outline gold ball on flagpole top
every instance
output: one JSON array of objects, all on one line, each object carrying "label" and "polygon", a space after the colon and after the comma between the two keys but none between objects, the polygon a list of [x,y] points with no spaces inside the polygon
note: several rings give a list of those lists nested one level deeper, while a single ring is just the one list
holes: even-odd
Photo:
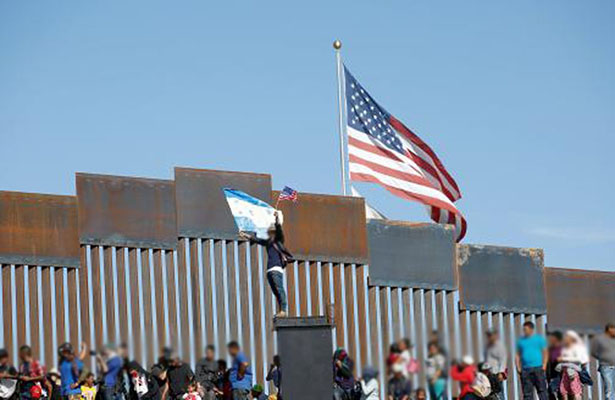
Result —
[{"label": "gold ball on flagpole top", "polygon": [[342,46],[342,44],[340,40],[335,40],[333,43],[333,45],[334,49],[339,50]]}]

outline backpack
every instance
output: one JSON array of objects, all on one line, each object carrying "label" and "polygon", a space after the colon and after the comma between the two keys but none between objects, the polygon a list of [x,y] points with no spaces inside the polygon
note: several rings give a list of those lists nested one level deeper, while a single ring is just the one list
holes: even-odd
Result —
[{"label": "backpack", "polygon": [[484,374],[480,372],[477,372],[473,381],[471,385],[472,391],[473,389],[474,394],[482,398],[486,398],[491,392],[491,386],[488,377]]},{"label": "backpack", "polygon": [[148,384],[148,380],[146,375],[141,373],[131,373],[131,377],[134,389],[138,397],[142,397],[148,393],[149,389]]}]

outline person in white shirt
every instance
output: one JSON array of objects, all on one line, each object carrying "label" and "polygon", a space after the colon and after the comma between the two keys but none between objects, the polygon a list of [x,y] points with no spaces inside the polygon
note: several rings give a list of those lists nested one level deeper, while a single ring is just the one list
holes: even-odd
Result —
[{"label": "person in white shirt", "polygon": [[378,372],[373,368],[369,366],[363,367],[363,374],[362,378],[360,382],[361,388],[361,400],[379,400],[379,393],[380,391],[378,379]]}]

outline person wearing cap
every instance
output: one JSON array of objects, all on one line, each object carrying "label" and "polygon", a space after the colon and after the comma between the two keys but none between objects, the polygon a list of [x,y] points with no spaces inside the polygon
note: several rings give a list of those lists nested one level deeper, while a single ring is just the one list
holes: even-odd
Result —
[{"label": "person wearing cap", "polygon": [[285,317],[287,314],[287,295],[284,286],[284,271],[286,264],[293,261],[293,256],[284,245],[284,236],[277,210],[275,213],[275,222],[268,228],[268,239],[261,239],[252,234],[245,232],[240,232],[240,236],[242,237],[265,247],[267,252],[267,280],[277,302],[278,310],[276,317]]},{"label": "person wearing cap", "polygon": [[508,352],[505,345],[501,340],[498,330],[494,328],[491,328],[486,331],[486,345],[484,353],[484,361],[489,364],[491,368],[491,372],[502,381],[506,379],[506,373],[508,356]]},{"label": "person wearing cap", "polygon": [[591,355],[599,361],[599,371],[601,375],[603,383],[604,397],[605,400],[615,400],[615,322],[610,322],[605,327],[605,333],[598,335],[591,342]]},{"label": "person wearing cap", "polygon": [[14,366],[10,364],[8,351],[3,348],[0,351],[0,399],[11,399],[15,394],[17,387],[17,380],[18,372]]},{"label": "person wearing cap", "polygon": [[479,365],[479,371],[486,376],[488,380],[490,385],[490,389],[491,393],[485,398],[488,400],[504,400],[502,382],[499,378],[498,375],[493,372],[493,368],[488,362],[484,362]]},{"label": "person wearing cap", "polygon": [[546,368],[548,360],[547,342],[544,336],[536,333],[534,323],[530,321],[526,321],[523,325],[523,336],[517,341],[515,362],[518,374],[521,378],[523,397],[524,400],[534,400],[534,390],[536,391],[539,400],[548,400],[546,377]]},{"label": "person wearing cap", "polygon": [[404,365],[401,363],[395,363],[392,367],[393,376],[390,379],[388,383],[387,394],[387,400],[410,400],[410,396],[412,395],[412,385],[410,380],[404,376]]},{"label": "person wearing cap", "polygon": [[46,369],[38,360],[34,359],[30,346],[26,345],[22,345],[19,350],[19,356],[21,363],[19,367],[19,373],[21,377],[20,396],[23,399],[27,399],[40,398],[43,387],[41,383],[44,381],[46,373]]},{"label": "person wearing cap", "polygon": [[46,381],[47,397],[48,400],[62,400],[61,391],[61,382],[60,375],[59,371],[55,368],[51,368],[48,373],[46,377]]},{"label": "person wearing cap", "polygon": [[470,355],[465,355],[462,359],[460,363],[453,361],[450,373],[452,379],[460,383],[460,389],[459,400],[468,400],[478,398],[474,393],[471,386],[474,381],[477,372],[474,363],[474,358]]},{"label": "person wearing cap", "polygon": [[103,376],[103,381],[100,390],[103,400],[120,400],[121,398],[120,382],[119,375],[122,370],[124,362],[122,357],[118,353],[115,346],[112,344],[107,344],[103,349],[101,353],[96,356],[96,359],[98,367]]},{"label": "person wearing cap", "polygon": [[251,392],[251,398],[254,400],[266,400],[268,399],[268,395],[264,393],[264,389],[262,385],[258,384],[256,384],[252,387]]},{"label": "person wearing cap", "polygon": [[60,361],[59,367],[61,378],[61,395],[69,400],[79,400],[81,397],[80,383],[81,375],[84,371],[84,365],[82,360],[87,353],[87,345],[82,342],[80,354],[76,355],[71,344],[69,343],[64,343],[59,347]]}]

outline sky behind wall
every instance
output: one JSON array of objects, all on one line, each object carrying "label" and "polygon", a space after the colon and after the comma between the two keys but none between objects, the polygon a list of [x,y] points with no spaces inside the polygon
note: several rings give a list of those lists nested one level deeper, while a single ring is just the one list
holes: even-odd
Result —
[{"label": "sky behind wall", "polygon": [[[80,1],[33,2],[12,0],[0,2],[0,138],[3,166],[0,170],[0,190],[73,194],[75,171],[171,179],[173,166],[182,166],[272,173],[275,188],[287,185],[307,192],[340,193],[334,55],[330,42],[340,37],[347,66],[377,101],[431,145],[455,177],[465,197],[457,204],[468,219],[469,229],[464,242],[545,248],[546,265],[615,270],[615,169],[612,156],[615,148],[615,2],[610,1],[418,2],[340,1],[336,2]],[[356,186],[369,202],[390,218],[417,221],[429,220],[422,206],[397,199],[374,185],[360,184]]]}]

